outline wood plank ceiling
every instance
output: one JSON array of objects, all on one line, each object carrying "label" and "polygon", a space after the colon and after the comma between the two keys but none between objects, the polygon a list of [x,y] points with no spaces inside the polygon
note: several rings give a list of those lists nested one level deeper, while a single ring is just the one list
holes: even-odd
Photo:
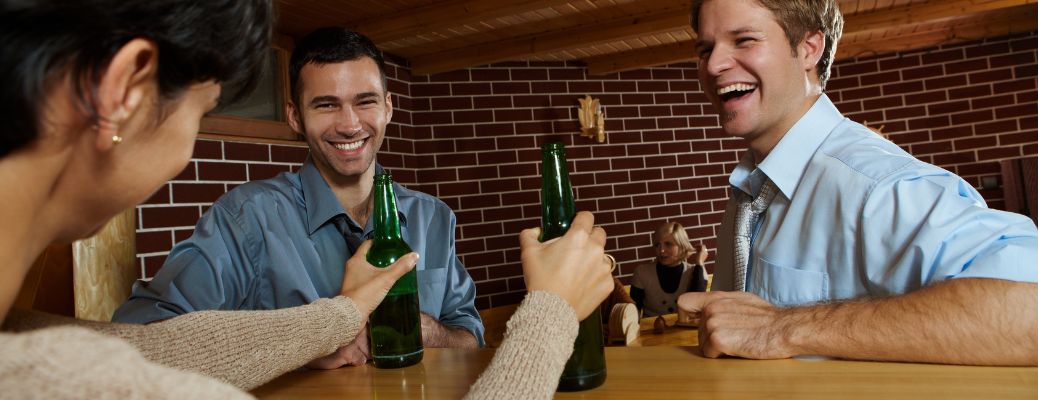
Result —
[{"label": "wood plank ceiling", "polygon": [[[693,46],[695,35],[688,23],[689,0],[366,0],[277,0],[280,33],[298,38],[317,27],[328,25],[350,26],[372,38],[383,51],[405,58],[411,63],[413,74],[430,74],[506,61],[583,61],[594,75],[695,60]],[[846,19],[844,34],[838,49],[838,59],[912,49],[1038,30],[1038,0],[839,0]]]}]

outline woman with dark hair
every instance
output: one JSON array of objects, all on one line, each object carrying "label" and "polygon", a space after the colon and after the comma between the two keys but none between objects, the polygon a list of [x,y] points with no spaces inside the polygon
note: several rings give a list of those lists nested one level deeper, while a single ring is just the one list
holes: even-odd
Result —
[{"label": "woman with dark hair", "polygon": [[[398,277],[412,269],[419,255],[411,253],[384,270],[364,262],[367,242],[347,264],[341,296],[294,308],[269,311],[212,311],[192,313],[144,326],[89,322],[11,309],[32,261],[52,242],[66,242],[91,235],[115,214],[147,198],[158,186],[181,171],[189,160],[201,117],[219,103],[221,85],[248,88],[257,77],[263,55],[269,49],[273,18],[270,0],[142,1],[108,0],[50,1],[2,0],[0,6],[0,116],[6,125],[0,136],[0,216],[0,254],[7,264],[0,268],[0,314],[5,332],[0,335],[0,394],[17,398],[245,398],[244,392],[349,343]],[[576,335],[578,320],[588,315],[610,290],[610,275],[602,260],[605,235],[587,212],[579,214],[567,235],[551,243],[537,243],[537,229],[521,233],[522,256],[531,307],[520,307],[509,326],[514,338],[504,344],[487,372],[477,383],[472,397],[550,398]],[[505,377],[510,365],[539,365]]]}]

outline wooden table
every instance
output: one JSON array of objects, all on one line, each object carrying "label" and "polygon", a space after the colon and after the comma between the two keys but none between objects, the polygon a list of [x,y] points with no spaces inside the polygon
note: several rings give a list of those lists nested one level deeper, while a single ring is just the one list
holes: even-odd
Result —
[{"label": "wooden table", "polygon": [[[920,364],[788,359],[782,360],[707,359],[699,356],[696,347],[606,347],[608,378],[603,386],[589,391],[557,394],[558,399],[762,399],[866,399],[870,400],[903,399],[1038,399],[1038,368],[970,367]],[[396,370],[378,370],[369,365],[326,371],[298,371],[287,374],[252,392],[260,398],[325,399],[460,399],[493,356],[493,350],[427,349],[424,361],[418,365]]]},{"label": "wooden table", "polygon": [[662,333],[654,333],[654,322],[657,317],[647,317],[640,320],[639,336],[628,346],[698,346],[698,330],[694,327],[676,326],[677,314],[666,314],[664,317],[667,326]]}]

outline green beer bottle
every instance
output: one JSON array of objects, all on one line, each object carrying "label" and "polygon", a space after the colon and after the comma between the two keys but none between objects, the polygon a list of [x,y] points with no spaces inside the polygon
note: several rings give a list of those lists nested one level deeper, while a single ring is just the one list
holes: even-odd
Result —
[{"label": "green beer bottle", "polygon": [[[422,360],[424,351],[421,334],[420,309],[415,270],[411,270],[396,282],[381,303],[369,316],[370,350],[375,368],[398,368],[416,364]],[[382,268],[387,267],[412,250],[402,238],[393,188],[391,175],[385,173],[374,176],[374,233],[373,242],[366,256],[367,261],[374,266]]]},{"label": "green beer bottle", "polygon": [[[543,242],[564,235],[569,228],[575,213],[575,205],[571,186],[568,175],[564,144],[560,143],[548,143],[542,146],[542,190],[541,194],[542,210],[541,235],[538,239]],[[602,385],[606,378],[606,371],[604,355],[604,342],[600,311],[598,308],[580,323],[578,336],[575,341],[573,352],[566,364],[558,386],[558,391],[577,391],[591,389]]]}]

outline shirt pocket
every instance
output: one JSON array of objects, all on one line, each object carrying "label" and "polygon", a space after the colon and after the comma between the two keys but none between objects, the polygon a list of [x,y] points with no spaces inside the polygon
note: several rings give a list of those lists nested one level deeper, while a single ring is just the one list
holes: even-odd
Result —
[{"label": "shirt pocket", "polygon": [[757,268],[753,273],[753,280],[759,296],[777,306],[791,306],[819,302],[828,298],[828,276],[826,272],[787,267],[776,264],[759,257],[756,264]]},{"label": "shirt pocket", "polygon": [[432,268],[432,269],[417,270],[417,276],[419,287],[420,304],[423,312],[435,317],[439,317],[445,296],[447,277],[447,268]]}]

